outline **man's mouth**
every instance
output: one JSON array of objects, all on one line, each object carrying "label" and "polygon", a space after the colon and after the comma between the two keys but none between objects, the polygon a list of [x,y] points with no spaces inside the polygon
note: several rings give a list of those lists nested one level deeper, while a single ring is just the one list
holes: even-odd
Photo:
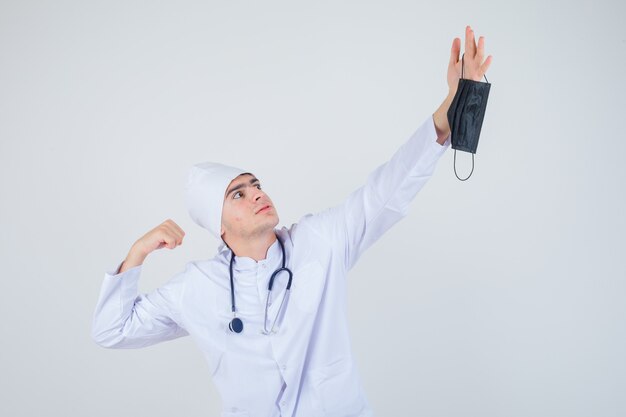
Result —
[{"label": "man's mouth", "polygon": [[263,207],[258,211],[257,212],[256,214],[258,214],[270,208],[271,206],[269,205],[267,205]]}]

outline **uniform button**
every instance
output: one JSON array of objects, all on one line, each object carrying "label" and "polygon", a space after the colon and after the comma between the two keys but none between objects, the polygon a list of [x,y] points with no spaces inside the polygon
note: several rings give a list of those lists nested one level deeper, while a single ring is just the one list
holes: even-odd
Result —
[{"label": "uniform button", "polygon": [[286,368],[286,365],[282,364],[284,365],[281,365],[281,369],[284,370],[286,370],[287,366]]},{"label": "uniform button", "polygon": [[281,401],[281,405],[284,406],[286,406],[286,401]]}]

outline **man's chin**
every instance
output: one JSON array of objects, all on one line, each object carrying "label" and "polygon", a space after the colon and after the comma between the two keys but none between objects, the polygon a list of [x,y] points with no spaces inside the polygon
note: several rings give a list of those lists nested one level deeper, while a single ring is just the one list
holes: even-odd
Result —
[{"label": "man's chin", "polygon": [[270,230],[274,228],[279,222],[279,219],[277,215],[271,215],[271,216],[268,214],[262,219],[257,220],[254,225],[253,228],[258,232],[265,230]]},{"label": "man's chin", "polygon": [[277,215],[273,215],[271,221],[268,221],[268,225],[272,230],[278,225],[279,221],[279,219]]},{"label": "man's chin", "polygon": [[268,230],[274,230],[274,228],[278,225],[279,221],[279,219],[277,215],[272,215],[274,216],[268,217],[268,218],[264,225]]}]

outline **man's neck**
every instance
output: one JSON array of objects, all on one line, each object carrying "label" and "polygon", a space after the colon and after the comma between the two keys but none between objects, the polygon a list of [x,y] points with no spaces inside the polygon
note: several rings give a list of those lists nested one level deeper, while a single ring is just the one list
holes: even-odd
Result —
[{"label": "man's neck", "polygon": [[277,239],[275,232],[273,230],[268,233],[255,237],[250,237],[243,239],[239,239],[235,241],[226,241],[227,244],[235,254],[237,257],[248,257],[253,259],[258,262],[258,261],[266,259],[267,253],[269,248]]}]

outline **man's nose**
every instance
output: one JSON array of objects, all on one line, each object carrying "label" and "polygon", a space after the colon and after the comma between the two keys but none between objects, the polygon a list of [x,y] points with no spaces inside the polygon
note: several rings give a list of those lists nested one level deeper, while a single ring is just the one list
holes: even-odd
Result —
[{"label": "man's nose", "polygon": [[262,197],[263,193],[263,191],[258,189],[259,188],[254,188],[253,190],[252,197],[253,201],[257,201]]}]

